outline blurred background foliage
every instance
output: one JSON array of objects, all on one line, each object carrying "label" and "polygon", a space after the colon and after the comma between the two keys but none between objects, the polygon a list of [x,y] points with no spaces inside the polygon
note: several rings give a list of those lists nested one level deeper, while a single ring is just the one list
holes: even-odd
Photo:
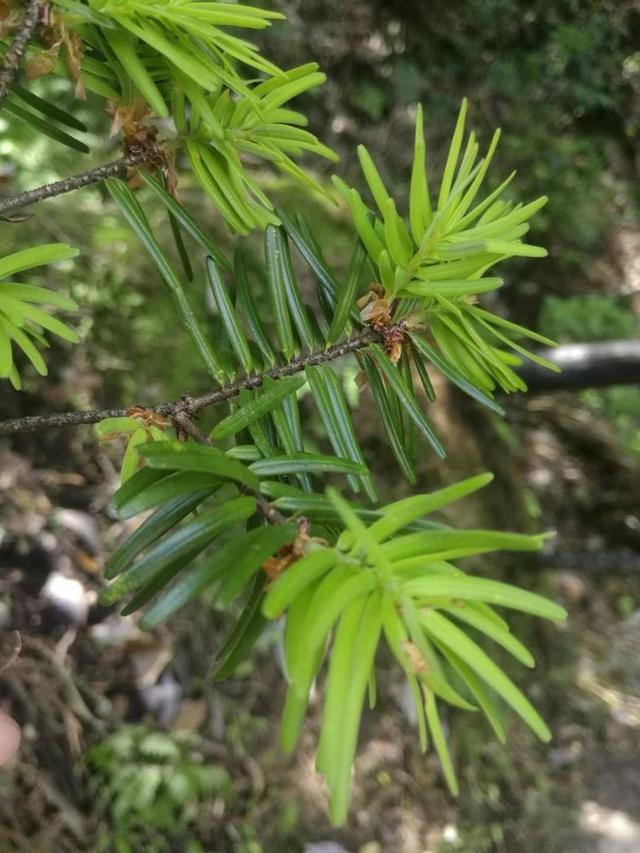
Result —
[{"label": "blurred background foliage", "polygon": [[[640,10],[635,0],[432,0],[283,0],[276,4],[290,20],[256,35],[265,52],[284,67],[316,59],[329,77],[324,87],[299,99],[314,132],[342,156],[336,170],[352,185],[361,186],[355,144],[365,143],[389,186],[398,194],[408,186],[416,102],[424,103],[432,168],[438,171],[462,96],[469,97],[472,123],[485,147],[495,126],[504,128],[494,171],[495,181],[517,168],[519,198],[549,195],[550,201],[535,221],[531,241],[549,247],[548,260],[512,260],[498,298],[508,316],[562,342],[611,340],[638,336],[640,308]],[[0,225],[0,255],[43,240],[66,242],[81,249],[79,258],[38,272],[39,282],[69,293],[81,306],[75,323],[83,342],[74,348],[55,342],[47,381],[24,369],[26,393],[20,398],[3,388],[5,416],[38,413],[55,404],[100,405],[159,401],[207,387],[207,376],[187,337],[177,330],[171,298],[104,190],[91,188],[35,206],[28,222]],[[211,797],[235,816],[228,849],[250,852],[302,850],[310,836],[322,836],[322,811],[317,808],[317,792],[305,793],[312,832],[296,809],[302,771],[291,774],[274,752],[268,723],[276,668],[271,653],[246,675],[248,687],[224,695],[229,749],[259,797],[235,813],[227,770],[200,779],[199,746],[172,736],[149,751],[149,730],[135,727],[103,741],[87,759],[101,790],[100,821],[149,850],[166,831],[163,815],[194,838],[198,797]],[[469,447],[486,425],[474,409],[468,435],[454,422],[450,439],[450,464],[466,475],[477,465],[497,470],[502,506],[472,509],[472,514],[502,516],[512,528],[529,524],[565,528],[575,540],[640,545],[632,527],[597,528],[605,504],[591,497],[591,491],[612,492],[611,435],[621,471],[634,482],[640,443],[640,390],[630,386],[581,392],[545,406],[534,400],[533,415],[524,415],[515,402],[507,421],[483,432],[481,449]],[[568,851],[565,830],[584,791],[558,750],[555,764],[523,737],[507,752],[478,742],[472,727],[455,726],[450,726],[466,776],[456,813],[445,799],[433,766],[423,770],[400,743],[409,777],[401,795],[409,836],[414,823],[442,825],[445,814],[456,822],[455,834],[444,832],[432,843],[447,851]],[[71,83],[45,77],[32,88],[87,122],[91,155],[79,155],[35,134],[12,117],[0,117],[0,192],[10,194],[87,168],[118,156],[101,99],[75,100]],[[533,637],[545,676],[533,688],[555,726],[583,727],[606,744],[605,712],[566,698],[581,647],[591,654],[605,640],[581,632],[591,619],[600,628],[612,614],[626,617],[640,606],[639,584],[614,578],[603,584],[607,603],[585,604],[580,592],[573,626],[560,649],[547,634]],[[313,198],[266,170],[260,176],[280,206],[305,213],[334,268],[344,272],[352,239],[345,210]],[[205,657],[220,634],[220,618],[200,613],[193,623],[179,622],[174,639],[177,672],[189,668],[197,696],[207,691]],[[186,170],[180,170],[179,198],[224,250],[232,244],[229,232]],[[357,831],[339,838],[365,852],[415,850],[398,830],[393,842],[359,846],[374,835],[372,811],[359,814]],[[360,768],[370,761],[372,779],[358,795],[358,808],[375,801],[384,815],[385,792],[396,790],[369,748]],[[191,300],[214,336],[215,321],[207,302],[203,272],[196,265]],[[559,444],[570,420],[601,423],[605,436],[583,435],[570,446]],[[172,242],[164,213],[143,190],[139,195],[167,250]],[[125,800],[120,783],[136,766],[150,787]],[[403,726],[387,714],[378,749],[402,740]],[[403,491],[393,469],[381,460],[385,498]],[[381,451],[376,426],[361,420],[371,457]],[[208,637],[197,663],[191,662],[194,638]],[[253,750],[261,755],[260,768],[249,760]],[[259,259],[259,240],[246,239]],[[185,809],[185,790],[194,792],[189,809]]]}]

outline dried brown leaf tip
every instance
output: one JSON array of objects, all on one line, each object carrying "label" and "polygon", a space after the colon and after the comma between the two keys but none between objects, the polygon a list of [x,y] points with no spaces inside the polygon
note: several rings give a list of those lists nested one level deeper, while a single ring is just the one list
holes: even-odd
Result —
[{"label": "dried brown leaf tip", "polygon": [[170,427],[171,423],[167,418],[159,413],[139,405],[135,405],[127,410],[127,416],[129,417],[142,419],[146,427],[155,427],[162,430]]},{"label": "dried brown leaf tip", "polygon": [[308,547],[311,542],[325,546],[329,544],[324,539],[310,536],[310,525],[308,519],[302,517],[298,522],[298,534],[293,541],[284,545],[274,556],[270,557],[263,563],[262,568],[272,582],[276,580],[289,566],[308,553]]},{"label": "dried brown leaf tip", "polygon": [[401,358],[403,345],[405,341],[405,328],[402,324],[398,324],[382,329],[384,350],[392,363],[397,364]]},{"label": "dried brown leaf tip", "polygon": [[27,80],[35,80],[47,75],[52,72],[55,66],[59,52],[60,44],[58,43],[51,47],[35,54],[26,61],[24,65],[24,71]]},{"label": "dried brown leaf tip", "polygon": [[75,85],[75,94],[77,98],[86,99],[86,90],[81,75],[81,65],[84,54],[84,44],[78,35],[74,33],[69,33],[63,26],[62,35],[62,39],[66,48],[66,60],[70,75]]},{"label": "dried brown leaf tip", "polygon": [[[142,162],[136,168],[146,168],[150,173],[161,172],[165,178],[167,191],[174,196],[177,180],[175,169],[174,155],[166,151],[157,142],[158,129],[155,123],[155,119],[147,103],[139,97],[133,104],[123,104],[109,101],[105,110],[112,119],[110,137],[122,132],[125,155],[142,156]],[[128,185],[135,189],[143,185],[142,180],[134,169],[129,174]]]},{"label": "dried brown leaf tip", "polygon": [[123,104],[112,101],[107,102],[106,112],[112,119],[110,131],[110,137],[116,136],[119,132],[123,134],[125,140],[137,140],[141,143],[148,141],[149,137],[155,138],[157,131],[151,124],[151,112],[144,99],[138,98],[131,104]]},{"label": "dried brown leaf tip", "polygon": [[371,285],[369,291],[357,301],[357,307],[360,308],[360,317],[363,322],[378,330],[380,330],[392,324],[391,309],[391,301],[385,294],[384,290],[380,284],[375,283]]},{"label": "dried brown leaf tip", "polygon": [[[38,79],[52,72],[56,64],[61,47],[65,46],[65,57],[70,76],[75,85],[75,96],[83,99],[87,96],[81,74],[81,66],[84,55],[84,44],[78,35],[66,29],[62,16],[47,8],[47,13],[41,18],[41,39],[46,48],[31,57],[25,64],[25,75],[27,79]],[[2,13],[0,8],[0,22]]]},{"label": "dried brown leaf tip", "polygon": [[18,26],[22,22],[23,16],[23,10],[15,8],[13,0],[0,0],[0,38],[4,38],[10,35]]},{"label": "dried brown leaf tip", "polygon": [[428,671],[429,667],[427,663],[416,645],[409,640],[405,640],[402,644],[403,651],[404,651],[409,659],[410,665],[413,673],[417,675],[425,673]]},{"label": "dried brown leaf tip", "polygon": [[393,301],[388,297],[380,284],[374,283],[366,294],[355,303],[360,310],[360,317],[363,322],[382,334],[384,348],[392,363],[397,364],[402,354],[402,347],[405,341],[405,323],[394,323],[392,317]]},{"label": "dried brown leaf tip", "polygon": [[[141,427],[147,430],[154,428],[162,431],[171,427],[172,425],[168,418],[154,411],[138,405],[129,408],[126,413],[127,417],[134,418],[139,421]],[[114,431],[114,432],[102,434],[99,440],[108,441],[124,436],[128,435],[128,431]],[[153,437],[149,431],[147,436],[147,440],[153,440]]]},{"label": "dried brown leaf tip", "polygon": [[275,581],[290,564],[296,560],[292,553],[292,545],[291,543],[282,547],[274,556],[270,557],[263,563],[262,568],[271,581]]}]

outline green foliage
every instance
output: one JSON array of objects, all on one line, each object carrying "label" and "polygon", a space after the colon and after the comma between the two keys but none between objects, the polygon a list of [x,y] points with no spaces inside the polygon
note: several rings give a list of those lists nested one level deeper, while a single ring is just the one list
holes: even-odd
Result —
[{"label": "green foliage", "polygon": [[[218,348],[213,350],[190,307],[186,283],[176,272],[151,231],[138,199],[121,181],[108,181],[109,189],[141,239],[173,295],[184,323],[215,378],[223,384],[255,371],[266,370],[310,353],[319,355],[336,343],[376,326],[377,318],[370,308],[380,305],[387,326],[396,327],[403,345],[398,352],[372,343],[361,360],[392,448],[408,480],[414,480],[410,447],[418,433],[443,457],[444,447],[419,403],[410,368],[414,363],[429,399],[436,399],[428,370],[434,365],[466,392],[495,411],[501,411],[490,395],[497,383],[507,390],[524,389],[524,384],[511,368],[521,362],[506,347],[549,366],[549,362],[522,348],[514,338],[524,336],[550,345],[551,341],[480,307],[473,301],[486,280],[480,277],[487,263],[487,253],[466,238],[462,245],[472,247],[468,258],[436,258],[427,252],[416,274],[429,275],[434,268],[447,288],[450,274],[457,276],[458,294],[410,292],[411,285],[382,299],[376,297],[358,313],[355,303],[361,293],[367,253],[367,236],[376,223],[363,208],[363,228],[354,247],[345,287],[327,265],[304,220],[279,211],[282,226],[268,225],[265,232],[265,271],[273,312],[273,331],[257,312],[244,254],[236,252],[232,285],[227,284],[222,267],[230,266],[218,253],[206,262],[207,277],[219,313]],[[240,408],[213,430],[216,439],[247,426],[254,447],[244,444],[246,453],[267,457],[284,452],[290,456],[303,451],[297,400],[266,382],[259,396],[240,393]],[[306,378],[335,453],[361,467],[366,463],[357,441],[345,399],[332,367],[324,365],[306,370]],[[289,242],[294,244],[316,279],[316,306],[308,305],[294,268]],[[156,194],[179,223],[207,250],[210,243],[188,213],[163,191]],[[359,484],[373,497],[371,480],[364,472]],[[498,220],[499,229],[503,229],[513,214],[506,212]],[[427,203],[416,179],[414,197]],[[349,482],[356,492],[359,488],[354,470]],[[299,467],[296,473],[308,484],[307,473]],[[423,331],[425,325],[435,340],[430,344]],[[519,239],[513,238],[513,251],[521,252]],[[453,195],[461,196],[451,173]],[[419,143],[416,172],[426,180],[420,169]],[[414,219],[423,208],[415,201]],[[498,230],[503,239],[513,232]],[[516,209],[516,219],[528,215]],[[401,371],[392,363],[399,358]],[[481,163],[477,175],[484,174]]]},{"label": "green foliage", "polygon": [[[168,733],[150,730],[144,725],[124,725],[115,733],[92,747],[85,758],[90,772],[90,790],[95,799],[99,817],[108,825],[100,832],[97,850],[131,853],[136,850],[165,851],[169,843],[182,843],[196,816],[199,804],[214,796],[228,797],[231,793],[229,776],[223,767],[204,761],[199,749],[199,737],[187,731]],[[189,850],[197,853],[199,846],[189,846]]]},{"label": "green foliage", "polygon": [[78,336],[69,326],[37,306],[45,305],[64,310],[74,310],[78,307],[73,300],[40,286],[7,278],[39,266],[75,257],[78,251],[65,244],[56,243],[29,248],[0,259],[0,378],[8,378],[16,390],[21,388],[20,374],[14,356],[14,346],[22,352],[40,375],[47,375],[47,366],[39,349],[49,346],[44,333],[49,332],[67,341],[77,342]]},{"label": "green foliage", "polygon": [[162,429],[152,423],[146,423],[144,418],[140,416],[108,418],[96,424],[96,434],[100,440],[108,440],[118,437],[127,437],[126,445],[120,471],[120,483],[126,482],[142,464],[140,453],[141,446],[151,441],[158,441],[169,440],[174,437],[173,430],[165,432],[166,428],[163,424]]},{"label": "green foliage", "polygon": [[[633,180],[633,151],[637,145],[639,122],[634,104],[640,89],[637,55],[637,7],[633,0],[581,0],[577,2],[533,0],[525,7],[517,0],[462,0],[454,4],[439,0],[426,4],[390,4],[372,0],[368,7],[375,22],[376,48],[372,50],[356,24],[346,32],[335,51],[339,58],[330,69],[331,107],[338,110],[347,129],[355,120],[387,176],[407,171],[403,109],[421,100],[427,105],[434,134],[433,157],[438,160],[444,141],[438,133],[463,95],[479,106],[490,124],[508,123],[509,133],[495,156],[503,173],[518,169],[520,195],[534,198],[543,188],[551,199],[535,225],[538,236],[551,251],[551,261],[542,268],[518,266],[518,284],[544,291],[542,276],[570,277],[587,270],[601,252],[613,221],[619,217],[621,201],[625,206],[625,218],[638,209],[637,181]],[[323,36],[323,4],[318,4],[316,27],[300,27],[299,37],[288,55],[292,61]],[[318,127],[327,118],[320,105],[313,111]],[[380,126],[393,127],[392,138]],[[372,118],[364,122],[363,111]]]},{"label": "green foliage", "polygon": [[[502,278],[484,275],[498,263],[516,257],[542,258],[547,251],[522,240],[547,197],[516,205],[503,197],[513,175],[492,191],[485,184],[499,135],[498,131],[482,159],[474,132],[464,139],[467,104],[463,101],[436,196],[429,188],[422,111],[418,108],[407,218],[401,216],[366,148],[359,147],[360,161],[376,210],[369,210],[356,190],[334,179],[348,203],[357,234],[344,280],[328,264],[314,229],[301,217],[275,209],[247,166],[257,156],[310,189],[318,185],[296,162],[306,151],[333,160],[335,155],[304,128],[307,120],[288,103],[325,80],[313,62],[283,72],[227,28],[260,30],[281,15],[231,3],[112,0],[57,0],[44,42],[57,38],[54,49],[30,51],[29,62],[70,76],[76,84],[112,100],[113,130],[123,130],[125,151],[145,153],[145,165],[125,180],[108,179],[106,187],[172,296],[177,319],[220,391],[204,399],[224,405],[208,437],[194,426],[186,398],[173,424],[139,406],[98,426],[100,436],[128,435],[114,510],[122,519],[148,514],[107,563],[102,604],[123,603],[123,614],[145,608],[141,625],[152,630],[202,593],[226,608],[241,599],[242,609],[217,655],[216,681],[230,676],[251,650],[268,620],[286,615],[284,646],[289,687],[283,712],[282,741],[285,750],[295,746],[315,679],[327,668],[317,765],[328,781],[333,823],[346,820],[351,775],[365,693],[375,702],[375,659],[383,639],[407,678],[416,706],[422,750],[431,736],[449,789],[457,793],[456,775],[440,716],[442,702],[467,712],[481,709],[499,739],[505,739],[500,702],[510,705],[540,739],[550,734],[532,704],[475,640],[488,638],[528,667],[534,659],[494,608],[505,607],[549,619],[564,619],[563,608],[530,592],[464,572],[451,561],[501,550],[536,551],[545,538],[484,530],[456,530],[425,517],[489,483],[489,475],[472,478],[437,492],[377,507],[376,486],[332,360],[352,355],[363,372],[398,465],[412,483],[419,438],[443,458],[446,450],[425,410],[423,397],[437,401],[430,371],[437,369],[473,398],[499,414],[492,392],[525,390],[515,370],[522,355],[553,367],[518,344],[521,337],[549,345],[551,341],[480,306],[481,295],[502,285]],[[104,807],[126,831],[153,828],[150,807],[160,808],[165,826],[182,827],[193,817],[190,805],[226,780],[191,770],[183,750],[169,738],[125,730],[96,750],[92,759],[104,776]],[[253,269],[243,248],[236,248],[232,263],[174,195],[176,156],[185,154],[194,178],[235,233],[264,229],[264,268]],[[44,363],[24,332],[41,341],[39,326],[69,338],[67,327],[30,307],[40,290],[8,282],[0,293],[3,328],[41,371]],[[16,90],[31,112],[9,100],[11,112],[75,150],[84,145],[51,122],[84,132],[71,115]],[[181,265],[179,272],[133,187],[142,183],[166,215]],[[67,255],[69,248],[43,247],[8,256],[0,270],[7,275]],[[193,278],[202,268],[213,301],[213,334],[193,308]],[[334,453],[316,446],[302,429],[312,405]],[[11,343],[2,350],[3,371],[15,382]],[[348,501],[325,480],[346,485],[361,501]],[[123,758],[139,753],[142,771]],[[272,309],[264,312],[256,282]],[[189,251],[191,239],[205,258]]]},{"label": "green foliage", "polygon": [[614,340],[634,337],[639,331],[639,322],[627,305],[622,305],[621,301],[607,295],[599,294],[586,294],[586,295],[561,298],[553,296],[545,297],[540,317],[540,326],[549,336],[561,342],[580,342]]},{"label": "green foliage", "polygon": [[499,187],[477,200],[501,134],[496,131],[485,157],[478,160],[479,146],[472,131],[463,147],[467,102],[463,101],[445,164],[437,199],[432,201],[426,169],[426,151],[421,107],[417,114],[408,224],[401,217],[364,145],[357,149],[364,175],[378,211],[373,217],[357,191],[335,177],[336,185],[348,203],[353,220],[388,300],[400,300],[393,314],[412,327],[427,325],[439,348],[451,366],[483,391],[491,392],[497,385],[505,391],[526,390],[513,368],[522,362],[510,349],[555,370],[554,366],[521,347],[512,337],[525,337],[552,345],[540,336],[491,315],[476,305],[478,295],[501,286],[503,279],[484,276],[497,263],[512,257],[544,257],[547,250],[521,242],[529,227],[527,221],[548,201],[544,196],[526,205],[511,203],[500,198],[514,175],[509,176]]},{"label": "green foliage", "polygon": [[[285,16],[241,4],[165,0],[139,3],[128,0],[66,0],[54,4],[57,9],[49,25],[55,61],[50,70],[73,77],[78,95],[87,89],[113,101],[114,130],[121,129],[131,145],[140,145],[141,136],[148,143],[156,138],[155,119],[173,118],[176,132],[161,139],[162,155],[169,167],[179,153],[186,153],[195,178],[234,232],[242,233],[278,221],[270,201],[242,160],[263,160],[307,187],[325,192],[295,161],[308,153],[335,161],[338,157],[305,128],[308,122],[303,114],[290,108],[290,100],[324,83],[325,77],[313,62],[285,71],[263,57],[253,43],[230,33],[228,28],[258,30]],[[53,114],[47,105],[27,92],[26,97],[35,111],[26,109],[11,96],[7,103],[7,110],[39,131],[76,150],[89,151],[86,145],[51,123],[50,119],[83,130],[62,109]],[[31,63],[43,61],[45,74],[53,52],[32,49]],[[57,52],[64,41],[67,48],[66,64]]]},{"label": "green foliage", "polygon": [[[290,684],[283,715],[282,746],[290,750],[296,742],[314,680],[320,671],[333,626],[337,627],[331,648],[318,765],[326,777],[332,795],[332,819],[339,824],[346,818],[350,774],[365,693],[382,633],[411,684],[426,746],[426,729],[430,729],[450,788],[457,791],[454,771],[440,727],[435,698],[472,711],[476,700],[500,738],[505,737],[493,694],[508,703],[542,739],[549,739],[548,730],[526,698],[467,633],[469,627],[497,643],[529,667],[534,659],[492,608],[497,605],[552,619],[565,618],[560,607],[538,596],[501,583],[465,575],[450,560],[500,550],[538,550],[545,537],[481,531],[413,526],[426,515],[484,486],[490,477],[477,477],[430,495],[415,496],[376,510],[370,527],[362,518],[372,517],[331,490],[302,504],[274,502],[290,514],[288,522],[272,526],[260,521],[256,500],[229,492],[231,482],[266,496],[306,497],[304,493],[273,482],[274,477],[339,467],[328,459],[307,454],[293,458],[278,456],[246,467],[210,446],[162,442],[142,450],[149,464],[122,487],[113,502],[126,516],[140,495],[153,495],[141,505],[159,507],[111,557],[106,576],[116,578],[101,595],[104,604],[131,597],[123,612],[128,613],[156,598],[143,620],[144,627],[153,628],[207,589],[225,606],[244,592],[247,597],[243,612],[219,655],[218,678],[229,676],[254,645],[267,619],[288,613],[284,655]],[[265,574],[274,561],[277,580],[264,597]],[[303,509],[310,533],[295,523]],[[201,507],[194,521],[182,520],[197,506]]]},{"label": "green foliage", "polygon": [[582,393],[582,398],[587,407],[596,414],[607,419],[613,424],[617,437],[621,444],[627,451],[640,456],[640,390],[633,386],[621,386],[599,390],[591,389]]},{"label": "green foliage", "polygon": [[[22,122],[56,142],[60,143],[73,150],[83,153],[88,153],[90,149],[85,143],[60,128],[58,124],[76,129],[82,132],[86,131],[87,127],[71,115],[51,104],[28,90],[18,87],[7,97],[4,107],[8,113]],[[27,110],[25,104],[32,108]]]},{"label": "green foliage", "polygon": [[[407,478],[413,479],[412,446],[418,433],[441,456],[445,451],[418,399],[410,366],[413,362],[428,398],[436,399],[428,370],[436,367],[479,401],[500,412],[491,396],[496,381],[511,390],[522,386],[509,366],[519,359],[490,343],[489,337],[525,354],[513,337],[524,335],[546,343],[551,342],[479,307],[475,301],[489,280],[482,276],[488,266],[510,255],[532,253],[521,241],[527,217],[543,202],[513,209],[492,193],[472,207],[489,161],[473,165],[477,151],[473,136],[459,165],[464,113],[462,109],[437,204],[430,204],[419,119],[409,227],[399,218],[368,157],[362,156],[365,174],[384,221],[377,219],[350,190],[358,236],[345,286],[328,267],[305,221],[279,211],[280,226],[269,224],[265,231],[265,277],[273,311],[269,323],[258,313],[244,255],[237,251],[232,274],[224,258],[206,258],[207,279],[220,317],[215,351],[208,343],[205,353],[223,387],[266,370],[255,390],[240,387],[236,400],[210,431],[211,445],[165,441],[140,444],[138,451],[147,465],[121,486],[113,505],[124,518],[154,507],[155,511],[114,554],[105,574],[114,581],[102,593],[103,604],[127,599],[125,614],[151,603],[142,624],[152,629],[203,592],[224,606],[243,595],[244,608],[219,653],[216,679],[228,677],[250,651],[268,619],[287,613],[285,652],[290,686],[283,714],[283,746],[290,750],[298,737],[313,682],[323,666],[326,645],[331,636],[323,727],[317,761],[328,781],[334,823],[346,819],[350,775],[364,695],[373,678],[375,654],[382,634],[405,672],[418,708],[423,749],[430,731],[451,791],[458,790],[440,719],[438,701],[469,710],[480,707],[500,739],[505,735],[496,697],[510,705],[543,740],[550,734],[530,703],[469,634],[478,631],[530,667],[534,660],[492,608],[501,605],[549,618],[563,618],[562,609],[528,592],[465,574],[450,561],[499,549],[536,550],[543,539],[485,531],[455,531],[424,521],[423,516],[487,483],[480,477],[435,495],[417,496],[381,509],[348,503],[334,491],[318,492],[317,476],[346,475],[351,490],[375,498],[375,490],[341,387],[330,364],[332,349],[363,335],[355,354],[364,369],[393,450]],[[119,181],[109,187],[175,296],[185,326],[200,349],[203,333],[192,329],[185,282],[176,274],[149,227],[136,197]],[[308,387],[336,456],[321,454],[304,443],[298,397]],[[289,242],[293,243],[315,277],[315,306],[310,306],[295,271]],[[206,241],[188,213],[156,186],[156,196],[205,250]],[[370,291],[358,311],[367,257],[381,274],[384,293]],[[283,517],[274,528],[258,507],[266,498]],[[477,223],[497,203],[497,213],[487,226]],[[388,329],[399,330],[399,349],[385,336]],[[265,595],[265,581],[271,573],[281,576]],[[297,359],[303,375],[286,377]],[[234,447],[218,448],[233,437]],[[427,322],[432,341],[422,332]]]},{"label": "green foliage", "polygon": [[[317,71],[317,64],[311,64],[290,70],[253,87],[244,101],[234,102],[224,90],[212,104],[213,116],[207,111],[199,115],[193,100],[187,147],[189,159],[195,176],[203,189],[215,203],[233,230],[242,234],[254,228],[279,223],[270,202],[242,164],[241,155],[246,154],[273,163],[278,170],[312,189],[324,192],[319,184],[297,165],[293,157],[300,157],[307,151],[334,161],[337,156],[304,127],[307,121],[303,114],[284,107],[292,97],[322,83],[325,77]],[[219,128],[212,138],[208,118],[217,118]]]}]

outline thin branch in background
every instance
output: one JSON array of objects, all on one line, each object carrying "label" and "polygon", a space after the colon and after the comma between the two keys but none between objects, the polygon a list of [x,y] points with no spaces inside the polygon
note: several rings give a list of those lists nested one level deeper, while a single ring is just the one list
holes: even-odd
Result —
[{"label": "thin branch in background", "polygon": [[0,216],[13,211],[18,210],[48,198],[58,196],[101,181],[107,178],[122,176],[129,168],[144,161],[149,158],[149,152],[145,150],[135,154],[129,154],[115,161],[94,168],[82,173],[26,191],[15,196],[0,200]]},{"label": "thin branch in background", "polygon": [[19,70],[19,66],[39,19],[40,11],[44,4],[44,0],[30,0],[27,4],[22,22],[9,48],[5,54],[0,69],[0,109],[9,92]]},{"label": "thin branch in background", "polygon": [[551,372],[540,365],[526,359],[517,372],[527,384],[529,392],[561,391],[580,390],[625,385],[640,385],[640,341],[632,340],[613,340],[596,343],[591,342],[566,344],[553,349],[542,350],[538,354],[557,365],[561,369],[560,373]]},{"label": "thin branch in background", "polygon": [[[201,409],[235,397],[244,389],[250,390],[260,387],[266,378],[279,379],[303,371],[306,367],[329,362],[365,348],[380,339],[380,334],[370,327],[366,330],[349,340],[326,349],[301,355],[286,364],[274,367],[262,373],[254,374],[218,389],[192,398],[183,397],[178,400],[154,406],[141,406],[146,410],[168,416],[175,420],[180,413],[187,413],[190,418]],[[129,416],[132,407],[127,408],[92,410],[16,418],[0,422],[0,435],[7,435],[12,433],[29,432],[62,426],[73,426],[97,423],[108,418]]]}]

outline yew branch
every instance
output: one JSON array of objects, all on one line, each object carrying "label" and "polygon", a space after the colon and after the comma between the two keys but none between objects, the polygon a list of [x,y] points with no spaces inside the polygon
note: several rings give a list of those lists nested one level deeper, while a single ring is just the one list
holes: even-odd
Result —
[{"label": "yew branch", "polygon": [[[263,372],[250,375],[220,388],[194,397],[184,396],[178,400],[151,406],[142,406],[147,410],[161,414],[173,419],[185,412],[191,417],[201,409],[235,397],[244,389],[250,390],[260,387],[266,378],[279,379],[303,371],[305,367],[329,362],[365,348],[372,343],[380,340],[380,333],[368,327],[365,331],[342,343],[337,344],[325,350],[304,353],[283,365],[279,365]],[[37,431],[56,427],[73,426],[97,423],[107,418],[128,416],[131,406],[126,408],[98,409],[16,418],[0,422],[0,435]]]}]

